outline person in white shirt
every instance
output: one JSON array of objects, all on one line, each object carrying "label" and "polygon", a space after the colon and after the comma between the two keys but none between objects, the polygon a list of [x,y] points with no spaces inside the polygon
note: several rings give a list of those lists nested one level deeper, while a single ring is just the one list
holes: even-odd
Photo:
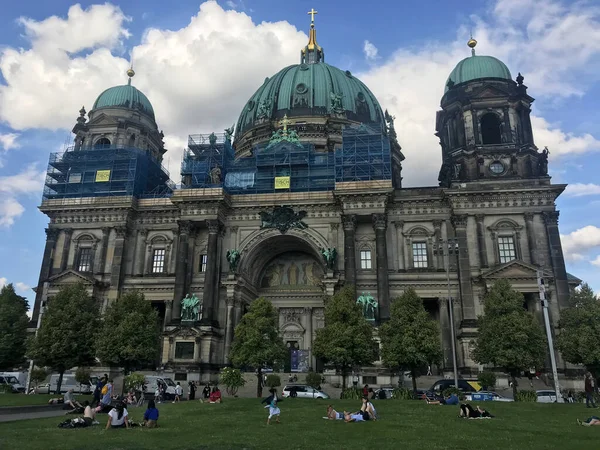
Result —
[{"label": "person in white shirt", "polygon": [[128,417],[128,412],[123,403],[120,403],[108,413],[108,419],[106,429],[113,428],[129,428]]},{"label": "person in white shirt", "polygon": [[175,389],[175,398],[173,402],[174,403],[179,402],[181,397],[183,393],[183,390],[179,382],[177,382],[177,385]]}]

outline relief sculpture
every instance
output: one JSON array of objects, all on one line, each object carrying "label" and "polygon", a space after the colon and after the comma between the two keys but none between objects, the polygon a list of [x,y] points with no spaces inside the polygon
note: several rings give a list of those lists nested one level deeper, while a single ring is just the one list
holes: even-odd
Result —
[{"label": "relief sculpture", "polygon": [[268,288],[272,288],[286,286],[320,286],[324,271],[320,264],[307,254],[298,252],[288,252],[279,256],[268,264],[265,270],[261,283],[261,287]]}]

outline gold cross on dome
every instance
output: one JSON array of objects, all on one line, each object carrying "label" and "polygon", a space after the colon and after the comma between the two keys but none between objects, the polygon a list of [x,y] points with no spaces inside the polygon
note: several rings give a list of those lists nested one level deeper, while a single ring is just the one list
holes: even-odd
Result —
[{"label": "gold cross on dome", "polygon": [[284,134],[285,133],[287,133],[287,127],[293,122],[287,118],[287,114],[285,114],[283,118],[279,123],[279,125],[283,127]]},{"label": "gold cross on dome", "polygon": [[314,16],[319,13],[313,9],[315,8],[311,8],[311,11],[310,11],[306,14],[311,15],[311,23],[314,23]]}]

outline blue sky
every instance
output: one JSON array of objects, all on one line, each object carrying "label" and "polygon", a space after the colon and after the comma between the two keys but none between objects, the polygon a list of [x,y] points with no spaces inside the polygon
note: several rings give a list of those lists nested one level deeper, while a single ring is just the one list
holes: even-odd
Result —
[{"label": "blue sky", "polygon": [[29,0],[4,4],[0,22],[0,280],[16,283],[21,294],[34,298],[29,288],[36,285],[48,219],[38,211],[48,155],[63,148],[71,139],[70,132],[82,104],[89,110],[96,96],[108,86],[124,83],[128,60],[133,53],[137,74],[133,81],[152,101],[169,149],[167,161],[174,181],[179,183],[178,167],[187,134],[216,132],[236,121],[239,111],[262,81],[286,65],[297,62],[310,22],[306,12],[313,6],[319,13],[316,18],[318,41],[325,49],[327,62],[358,75],[396,117],[396,125],[406,158],[403,172],[407,185],[435,185],[439,166],[440,149],[434,136],[435,115],[448,73],[459,60],[470,55],[465,43],[471,30],[479,42],[477,53],[494,55],[506,62],[515,77],[520,70],[534,98],[534,124],[537,146],[550,148],[550,169],[554,182],[571,184],[557,203],[561,213],[560,225],[569,271],[600,289],[600,185],[597,174],[600,169],[600,111],[596,105],[600,94],[600,9],[595,1],[523,0],[493,0],[472,4],[456,1],[400,2],[389,0],[365,3],[353,0],[301,1],[278,2],[257,0],[207,2],[191,1],[161,2],[153,0],[103,3],[63,1],[41,2]]}]

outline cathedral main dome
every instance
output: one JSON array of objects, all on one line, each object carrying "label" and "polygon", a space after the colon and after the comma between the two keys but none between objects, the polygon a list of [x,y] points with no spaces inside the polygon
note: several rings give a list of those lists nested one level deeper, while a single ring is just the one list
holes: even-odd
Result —
[{"label": "cathedral main dome", "polygon": [[131,69],[128,73],[130,77],[128,84],[126,85],[115,86],[107,89],[100,94],[93,105],[93,110],[102,108],[121,107],[136,110],[149,116],[154,120],[155,116],[153,108],[148,98],[140,91],[131,84],[131,78],[134,73]]},{"label": "cathedral main dome", "polygon": [[285,115],[289,118],[311,116],[325,116],[333,114],[344,114],[348,120],[362,123],[383,122],[383,112],[376,98],[366,85],[348,71],[344,71],[320,61],[315,63],[303,63],[286,67],[273,76],[267,79],[249,100],[240,114],[235,133],[240,136],[262,119],[277,120]]}]

